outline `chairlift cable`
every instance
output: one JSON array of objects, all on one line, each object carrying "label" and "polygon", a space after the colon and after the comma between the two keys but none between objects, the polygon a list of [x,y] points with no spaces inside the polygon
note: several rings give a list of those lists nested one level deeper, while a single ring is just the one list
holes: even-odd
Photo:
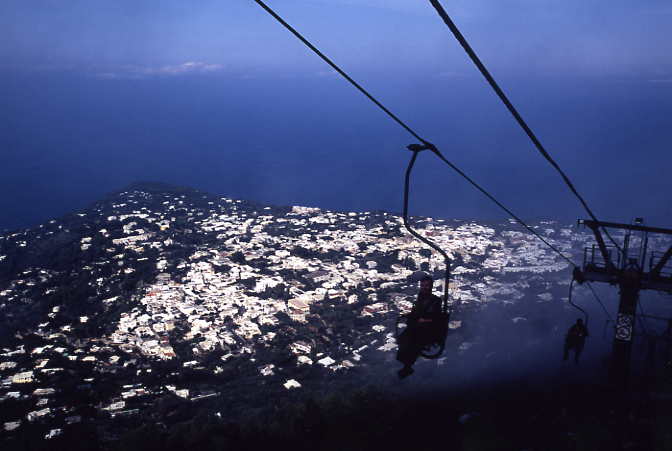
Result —
[{"label": "chairlift cable", "polygon": [[532,227],[527,224],[520,218],[488,192],[474,181],[456,166],[448,160],[434,147],[432,150],[437,156],[440,159],[444,162],[456,172],[464,178],[473,186],[480,191],[493,202],[539,239],[573,267],[579,267],[575,263],[562,253],[562,252],[536,232]]},{"label": "chairlift cable", "polygon": [[[438,0],[429,0],[434,8],[473,62],[506,107],[530,139],[536,148],[547,161],[555,168],[571,191],[578,199],[588,214],[596,222],[600,222],[590,208],[587,203],[574,186],[569,178],[546,150],[540,141],[519,113],[487,69]],[[610,240],[620,252],[624,252],[611,236],[604,226],[603,230]]]},{"label": "chairlift cable", "polygon": [[643,330],[645,335],[650,336],[644,320],[643,321],[643,317],[647,316],[644,311],[642,305],[641,301],[637,302],[638,307],[640,312],[640,316],[639,314],[638,317],[640,324]]},{"label": "chairlift cable", "polygon": [[[386,107],[288,23],[261,0],[253,0],[317,55],[329,65],[397,123],[436,155],[440,159],[514,219],[545,244],[574,268],[579,267],[558,249],[539,234],[531,227],[450,161],[446,159],[436,146],[424,139],[408,125]],[[488,81],[492,81],[491,85],[500,96],[511,112],[543,155],[559,172],[572,191],[579,199],[593,220],[599,222],[586,203],[575,188],[569,179],[545,150],[539,141],[486,69],[437,0],[430,0],[446,23],[452,31],[476,64]],[[602,307],[611,322],[611,317],[592,287],[589,283],[588,285],[596,299]],[[605,233],[616,247],[622,252],[620,248],[605,228]],[[411,169],[417,155],[415,151],[409,169]],[[570,284],[570,302],[571,300],[571,291],[573,280]],[[440,251],[445,259],[448,256]],[[413,235],[424,241],[419,235]],[[446,293],[448,288],[446,281],[445,286]],[[584,310],[574,304],[580,311]],[[443,298],[447,299],[447,293]]]},{"label": "chairlift cable", "polygon": [[388,109],[372,95],[366,90],[328,57],[324,54],[301,34],[261,0],[253,0],[258,4],[281,24],[293,34],[311,50],[316,54],[336,71],[382,110],[390,117],[413,136],[424,144],[428,143],[423,139],[409,126]]},{"label": "chairlift cable", "polygon": [[[572,279],[570,283],[569,294],[568,298],[569,304],[579,310],[583,313],[585,317],[586,325],[588,324],[588,313],[582,308],[573,302],[573,285],[576,279]],[[606,320],[605,325],[605,332],[607,324],[613,321],[608,311],[595,291],[591,284],[588,282],[587,284],[597,302],[599,303],[608,319]]]},{"label": "chairlift cable", "polygon": [[391,118],[429,149],[438,157],[461,176],[498,206],[555,252],[572,266],[576,267],[578,266],[554,246],[547,241],[532,228],[483,188],[456,166],[444,157],[438,149],[431,143],[424,139],[409,126],[394,114],[353,79],[349,75],[318,49],[274,11],[261,0],[253,0],[259,5],[268,13],[302,42],[368,98],[382,110]]},{"label": "chairlift cable", "polygon": [[568,299],[569,304],[583,313],[585,320],[586,328],[588,327],[588,323],[589,317],[588,313],[582,308],[573,302],[573,297],[572,299],[573,291],[573,285],[575,280],[573,278],[570,283]]},{"label": "chairlift cable", "polygon": [[602,338],[605,339],[606,337],[607,328],[610,322],[612,322],[612,320],[608,319],[605,322],[604,331],[603,329],[603,334]]},{"label": "chairlift cable", "polygon": [[591,291],[594,297],[602,308],[606,316],[608,317],[609,321],[613,321],[608,311],[597,294],[590,282],[587,282],[587,285]]}]

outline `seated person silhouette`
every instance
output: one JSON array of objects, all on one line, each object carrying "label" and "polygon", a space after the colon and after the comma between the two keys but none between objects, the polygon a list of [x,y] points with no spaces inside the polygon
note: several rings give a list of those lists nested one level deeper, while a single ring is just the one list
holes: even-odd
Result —
[{"label": "seated person silhouette", "polygon": [[566,335],[565,342],[563,360],[567,360],[569,356],[569,351],[574,350],[574,359],[577,364],[584,347],[586,338],[589,334],[586,326],[584,325],[583,320],[579,318],[574,325],[571,326]]},{"label": "seated person silhouette", "polygon": [[398,346],[397,359],[404,365],[402,369],[397,372],[400,379],[410,376],[414,371],[412,367],[422,352],[423,348],[431,344],[435,339],[435,332],[436,328],[434,323],[439,321],[439,316],[442,311],[441,307],[442,303],[441,299],[432,293],[433,280],[428,274],[420,280],[420,290],[416,301],[410,313],[406,315],[407,319],[407,329],[397,338]]}]

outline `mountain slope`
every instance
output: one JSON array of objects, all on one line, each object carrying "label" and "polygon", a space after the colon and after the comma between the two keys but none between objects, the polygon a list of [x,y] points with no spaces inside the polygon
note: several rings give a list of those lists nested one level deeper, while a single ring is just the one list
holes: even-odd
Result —
[{"label": "mountain slope", "polygon": [[[304,207],[275,207],[219,197],[189,189],[157,184],[135,184],[84,210],[30,229],[0,237],[0,339],[3,406],[11,406],[9,419],[25,423],[28,415],[43,422],[45,428],[63,427],[73,415],[96,422],[122,415],[145,415],[157,401],[168,395],[192,402],[235,395],[242,409],[249,402],[264,402],[266,391],[288,393],[295,387],[318,387],[325,378],[351,380],[378,374],[394,356],[394,319],[411,307],[416,291],[413,273],[419,269],[429,270],[440,281],[443,263],[403,231],[401,218],[384,212],[334,212]],[[453,257],[451,300],[460,306],[453,318],[448,355],[469,361],[468,356],[494,355],[502,349],[507,337],[515,335],[528,341],[521,353],[540,345],[529,338],[560,333],[555,326],[568,312],[562,302],[569,279],[567,263],[510,223],[484,225],[466,221],[414,218],[415,226],[438,242]],[[558,247],[572,254],[581,241],[571,228],[545,221],[535,226]],[[486,306],[501,335],[494,339],[491,323],[463,322],[469,312],[483,311]],[[43,408],[26,406],[44,398]],[[256,386],[249,394],[240,387]]]}]

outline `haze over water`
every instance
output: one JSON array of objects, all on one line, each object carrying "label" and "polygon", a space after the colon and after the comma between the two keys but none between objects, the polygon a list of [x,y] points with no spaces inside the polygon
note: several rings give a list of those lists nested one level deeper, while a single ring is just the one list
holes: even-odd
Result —
[{"label": "haze over water", "polygon": [[[4,99],[0,108],[0,230],[27,227],[78,209],[136,180],[153,180],[189,186],[230,197],[341,210],[401,210],[403,172],[410,154],[403,148],[415,141],[277,24],[252,1],[205,1],[193,6],[170,1],[155,5],[126,1],[105,5],[82,1],[69,2],[8,0],[0,6],[0,98]],[[522,114],[601,219],[625,222],[642,215],[651,226],[672,227],[671,183],[672,71],[670,28],[672,9],[665,1],[562,2],[520,0],[505,8],[494,0],[446,2],[445,7]],[[551,167],[541,158],[426,2],[321,0],[281,2],[267,2],[426,139],[521,217],[573,220],[587,216]],[[414,213],[441,217],[489,219],[505,217],[490,202],[430,154],[422,154],[414,181]]]}]

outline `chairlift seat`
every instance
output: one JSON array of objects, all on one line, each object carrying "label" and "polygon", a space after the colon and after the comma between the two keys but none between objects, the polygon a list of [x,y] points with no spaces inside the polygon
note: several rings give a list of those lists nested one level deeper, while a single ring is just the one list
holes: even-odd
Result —
[{"label": "chairlift seat", "polygon": [[[420,355],[427,359],[436,359],[440,357],[444,350],[449,326],[450,316],[450,312],[442,312],[434,315],[434,320],[430,323],[422,323],[423,332],[421,335],[424,343]],[[400,315],[396,321],[395,334],[397,340],[403,331],[399,325],[408,322],[408,315]]]}]

